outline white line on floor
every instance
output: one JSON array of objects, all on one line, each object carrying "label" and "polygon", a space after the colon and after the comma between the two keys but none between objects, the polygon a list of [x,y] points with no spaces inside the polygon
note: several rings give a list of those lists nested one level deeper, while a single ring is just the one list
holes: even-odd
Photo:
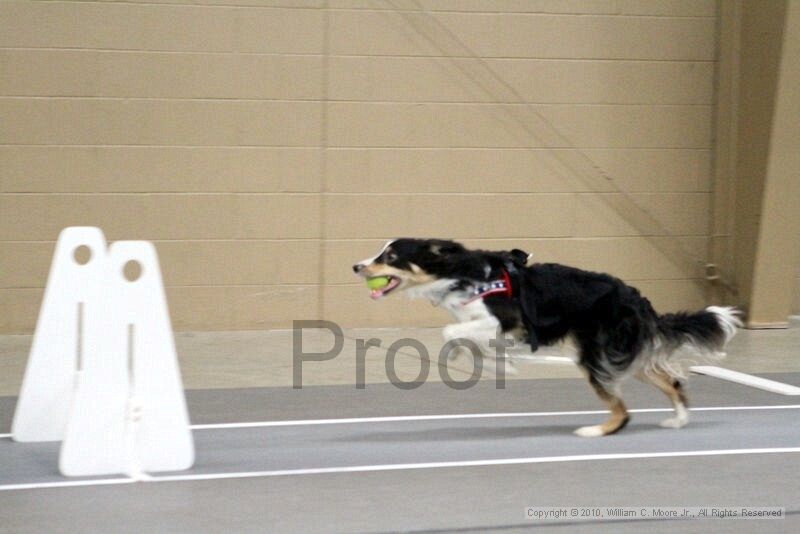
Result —
[{"label": "white line on floor", "polygon": [[[201,424],[190,425],[192,430],[200,430],[294,426],[306,426],[340,424],[362,424],[369,423],[444,420],[499,418],[530,417],[551,417],[581,415],[600,415],[610,413],[605,410],[587,410],[583,411],[535,412],[456,414],[397,416],[353,418],[302,420]],[[696,407],[689,410],[696,412],[714,411],[786,410],[800,409],[800,405],[759,405],[753,406]],[[672,412],[672,408],[649,408],[645,409],[630,409],[629,413],[661,413]],[[12,434],[0,434],[0,438],[10,438]]]},{"label": "white line on floor", "polygon": [[[463,467],[477,467],[584,461],[689,457],[718,456],[736,455],[794,453],[800,452],[800,447],[785,447],[779,448],[730,449],[639,453],[626,453],[583,455],[574,455],[460,461],[369,465],[262,471],[155,476],[144,482],[172,482],[251,478],[282,476],[389,471]],[[4,485],[0,485],[0,491],[10,490],[84,486],[132,483],[134,479],[124,478],[111,479]]]},{"label": "white line on floor", "polygon": [[279,476],[290,476],[335,473],[345,473],[425,469],[456,467],[472,467],[584,461],[681,457],[757,454],[794,453],[800,452],[800,447],[785,447],[783,448],[765,448],[695,451],[656,452],[644,453],[621,453],[586,455],[576,455],[499,459],[441,462],[372,465],[362,466],[351,466],[251,472],[186,475],[172,475],[160,477],[153,477],[153,481],[161,482],[174,481],[206,480]]},{"label": "white line on floor", "polygon": [[[550,417],[584,415],[595,415],[608,414],[607,410],[588,410],[584,411],[536,412],[457,414],[429,415],[397,416],[331,419],[301,420],[207,424],[197,424],[190,426],[194,430],[233,429],[242,428],[293,426],[344,424],[356,424],[390,422],[469,419],[528,417]],[[760,406],[739,406],[701,407],[691,408],[691,411],[699,412],[704,411],[732,411],[800,409],[800,405],[762,405]],[[649,413],[672,412],[672,408],[650,408],[648,409],[633,409],[628,411],[632,413]]]},{"label": "white line on floor", "polygon": [[36,483],[25,483],[4,485],[0,485],[0,491],[52,488],[87,486],[114,485],[138,482],[133,478],[112,478],[109,479],[75,480],[65,481],[60,481]]}]

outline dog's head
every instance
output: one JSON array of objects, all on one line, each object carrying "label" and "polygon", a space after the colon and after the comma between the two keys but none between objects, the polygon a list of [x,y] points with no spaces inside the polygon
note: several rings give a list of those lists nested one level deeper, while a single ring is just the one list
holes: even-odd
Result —
[{"label": "dog's head", "polygon": [[387,242],[377,255],[352,265],[355,273],[368,279],[386,277],[390,280],[387,286],[372,290],[372,298],[379,298],[399,289],[404,289],[431,282],[448,276],[453,269],[453,264],[458,261],[458,257],[468,252],[460,243],[446,240],[401,238]]},{"label": "dog's head", "polygon": [[368,279],[383,277],[389,278],[388,284],[378,289],[372,289],[372,297],[377,299],[399,289],[406,289],[444,279],[452,279],[476,281],[486,280],[493,276],[509,261],[524,267],[528,254],[516,249],[510,252],[470,251],[460,244],[451,240],[402,238],[387,242],[377,255],[352,265],[355,273]]}]

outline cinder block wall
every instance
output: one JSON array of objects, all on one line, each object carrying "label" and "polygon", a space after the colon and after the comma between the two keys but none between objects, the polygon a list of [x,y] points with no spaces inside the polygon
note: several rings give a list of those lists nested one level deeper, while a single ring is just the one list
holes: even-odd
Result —
[{"label": "cinder block wall", "polygon": [[799,271],[795,281],[794,303],[793,308],[794,313],[800,315],[800,273]]},{"label": "cinder block wall", "polygon": [[449,236],[479,247],[525,247],[539,259],[611,271],[641,288],[662,311],[703,305],[703,286],[611,207],[612,187],[599,194],[553,154],[576,146],[696,254],[704,258],[708,247],[716,9],[714,0],[528,0],[149,0],[122,2],[2,2],[0,14],[0,332],[32,332],[56,235],[67,225],[101,225],[109,239],[153,239],[160,253],[174,325],[179,329],[257,329],[289,326],[292,320],[322,317],[350,326],[441,325],[445,315],[427,305],[394,298],[376,304],[349,271],[353,261],[370,255],[388,238],[396,236]]}]

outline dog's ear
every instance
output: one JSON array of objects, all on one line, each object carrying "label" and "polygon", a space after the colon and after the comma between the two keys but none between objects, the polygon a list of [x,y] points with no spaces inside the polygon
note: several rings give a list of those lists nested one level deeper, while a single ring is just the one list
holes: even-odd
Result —
[{"label": "dog's ear", "polygon": [[512,258],[513,263],[519,267],[523,267],[527,265],[529,258],[533,255],[519,249],[512,249],[510,252],[511,260]]},{"label": "dog's ear", "polygon": [[458,243],[449,241],[442,241],[431,244],[430,249],[431,252],[436,255],[442,256],[461,253],[465,251],[465,247]]}]

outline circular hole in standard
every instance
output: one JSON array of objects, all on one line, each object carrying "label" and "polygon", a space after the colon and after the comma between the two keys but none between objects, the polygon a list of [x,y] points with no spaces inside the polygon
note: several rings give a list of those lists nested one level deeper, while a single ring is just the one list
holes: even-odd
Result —
[{"label": "circular hole in standard", "polygon": [[137,280],[141,277],[142,272],[142,268],[141,264],[137,261],[133,260],[128,260],[123,267],[123,274],[126,280],[133,282]]},{"label": "circular hole in standard", "polygon": [[92,251],[87,245],[81,245],[75,249],[73,253],[73,257],[76,263],[80,265],[85,265],[91,260],[92,256]]}]

